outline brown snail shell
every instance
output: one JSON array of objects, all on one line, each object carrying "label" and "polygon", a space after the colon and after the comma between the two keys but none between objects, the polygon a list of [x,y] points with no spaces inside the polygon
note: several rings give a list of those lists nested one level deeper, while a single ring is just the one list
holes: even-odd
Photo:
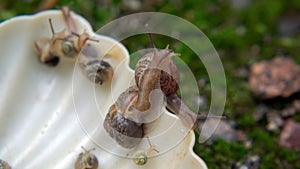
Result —
[{"label": "brown snail shell", "polygon": [[[173,61],[174,60],[170,60],[170,62],[167,67],[163,70],[161,70],[160,83],[160,87],[166,96],[167,95],[171,94],[176,93],[179,87],[178,85],[180,77],[177,67]],[[166,55],[173,51],[168,49],[168,45],[165,49],[158,51],[155,49],[153,49],[157,51],[153,52],[150,52],[145,55],[141,57],[137,63],[135,71],[135,80],[138,87],[142,80],[142,76],[146,69],[148,69],[149,65],[153,58],[155,54],[155,52],[160,52],[156,54],[162,55]]]},{"label": "brown snail shell", "polygon": [[129,105],[136,99],[135,97],[137,96],[138,90],[135,86],[133,86],[129,88],[126,91],[121,94],[115,104],[110,107],[109,112],[106,116],[104,123],[104,127],[111,137],[115,139],[120,145],[126,148],[132,148],[140,142],[143,137],[144,133],[143,123],[137,123],[127,118],[125,118],[125,113],[128,112]]},{"label": "brown snail shell", "polygon": [[109,63],[103,60],[97,60],[99,59],[95,60],[88,61],[85,63],[79,63],[79,65],[82,70],[84,75],[92,82],[102,85],[104,82],[109,81],[111,80],[114,72],[113,69]]},{"label": "brown snail shell", "polygon": [[92,44],[88,44],[82,49],[81,54],[78,60],[79,66],[81,68],[82,72],[91,82],[102,85],[103,83],[108,81],[109,82],[111,81],[114,73],[114,71],[111,65],[107,62],[101,59],[100,58],[95,46],[91,45]]},{"label": "brown snail shell", "polygon": [[87,150],[83,147],[81,148],[85,151],[84,152],[79,154],[76,160],[74,167],[74,169],[97,169],[98,167],[98,160],[96,156],[93,154],[89,152],[95,149]]}]

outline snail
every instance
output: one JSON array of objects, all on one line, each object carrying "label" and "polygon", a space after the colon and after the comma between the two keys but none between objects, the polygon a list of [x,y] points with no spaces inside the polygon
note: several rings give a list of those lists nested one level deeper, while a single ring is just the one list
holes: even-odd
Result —
[{"label": "snail", "polygon": [[81,68],[82,72],[91,82],[102,85],[105,82],[110,82],[112,79],[114,72],[114,71],[111,65],[107,62],[99,58],[99,55],[94,46],[88,44],[82,49],[81,54],[78,60],[79,67]]},{"label": "snail", "polygon": [[90,151],[95,150],[94,148],[89,150],[86,150],[83,146],[81,147],[84,151],[84,152],[79,154],[78,158],[76,160],[74,167],[74,169],[97,169],[98,167],[98,160],[95,155],[90,153]]},{"label": "snail", "polygon": [[134,158],[133,159],[134,163],[138,165],[145,165],[148,161],[148,157],[150,153],[154,151],[158,153],[159,153],[159,152],[154,145],[151,144],[149,137],[147,137],[148,144],[150,145],[149,149],[147,151],[143,151],[137,152]]},{"label": "snail", "polygon": [[11,168],[8,163],[3,160],[0,159],[0,169],[11,169]]},{"label": "snail", "polygon": [[[156,99],[152,97],[151,92],[159,87],[159,82],[162,70],[169,65],[172,57],[178,55],[167,49],[165,50],[151,52],[145,55],[145,57],[150,57],[148,65],[140,74],[136,73],[135,76],[139,76],[139,79],[137,81],[138,84],[130,87],[118,97],[117,101],[110,107],[109,111],[106,116],[103,124],[105,129],[111,137],[115,139],[120,145],[126,148],[132,148],[139,144],[145,133],[144,131],[146,126],[144,126],[143,119],[144,116],[150,113],[146,110],[149,110],[151,106],[150,100]],[[137,66],[136,72],[141,69]]]},{"label": "snail", "polygon": [[82,48],[86,43],[87,40],[95,41],[99,41],[97,40],[91,39],[89,34],[85,31],[83,33],[79,34],[75,24],[74,20],[71,16],[70,11],[68,7],[63,7],[62,10],[63,17],[67,25],[67,28],[57,33],[54,30],[54,29],[51,18],[49,18],[49,22],[51,30],[52,35],[51,38],[45,38],[45,37],[38,39],[34,42],[34,48],[39,57],[41,62],[46,64],[50,66],[55,66],[59,63],[59,58],[63,57],[74,58],[79,54]]}]

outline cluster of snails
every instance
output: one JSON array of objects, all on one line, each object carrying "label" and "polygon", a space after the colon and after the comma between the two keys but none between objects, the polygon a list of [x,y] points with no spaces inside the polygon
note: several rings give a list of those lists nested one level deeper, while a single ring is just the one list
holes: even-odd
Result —
[{"label": "cluster of snails", "polygon": [[[153,50],[141,57],[137,63],[135,71],[135,80],[136,84],[130,87],[118,97],[117,101],[111,106],[107,114],[103,125],[107,132],[117,143],[126,148],[135,148],[146,134],[146,129],[148,124],[144,118],[151,114],[158,113],[154,111],[161,110],[165,105],[161,104],[152,105],[152,101],[156,99],[157,95],[153,94],[153,91],[161,90],[161,96],[166,101],[166,105],[172,112],[178,116],[186,127],[191,128],[195,126],[196,122],[199,117],[186,106],[177,94],[179,79],[179,73],[177,68],[172,59],[172,57],[178,55],[168,48],[168,46],[164,49],[160,50],[156,49],[152,41],[153,46]],[[161,106],[155,109],[156,106]]]},{"label": "cluster of snails", "polygon": [[102,84],[112,78],[114,72],[113,69],[109,63],[99,58],[99,54],[98,53],[93,45],[86,43],[89,41],[99,42],[98,40],[92,39],[90,34],[85,31],[80,34],[76,25],[69,7],[61,7],[62,15],[66,24],[66,29],[56,33],[53,26],[51,18],[49,22],[52,34],[51,38],[47,38],[43,37],[38,39],[34,42],[34,48],[41,62],[50,66],[55,66],[59,63],[59,59],[62,58],[78,59],[79,65],[84,75],[91,81],[97,84]]}]

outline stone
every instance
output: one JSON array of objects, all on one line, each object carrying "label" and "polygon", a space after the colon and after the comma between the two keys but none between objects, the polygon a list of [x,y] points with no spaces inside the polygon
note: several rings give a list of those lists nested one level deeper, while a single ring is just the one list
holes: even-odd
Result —
[{"label": "stone", "polygon": [[249,77],[249,82],[251,90],[261,99],[271,99],[277,97],[281,97],[286,98],[290,96],[295,93],[300,91],[300,66],[294,63],[294,61],[288,58],[284,57],[277,57],[270,61],[263,61],[256,63],[252,65]]},{"label": "stone", "polygon": [[290,14],[279,19],[277,28],[280,35],[285,36],[294,36],[298,33],[300,32],[300,16],[296,13],[290,13]]},{"label": "stone", "polygon": [[300,123],[296,122],[292,120],[287,120],[287,121],[284,126],[283,129],[280,134],[279,143],[280,145],[291,149],[295,149],[300,148]]},{"label": "stone", "polygon": [[272,131],[279,131],[280,127],[282,126],[284,122],[280,115],[278,114],[280,113],[274,112],[270,112],[267,114],[267,118],[268,122],[266,129],[267,127],[267,130]]},{"label": "stone", "polygon": [[[211,136],[206,136],[204,132],[205,137],[204,135],[205,138],[209,138],[210,141],[213,141],[217,139],[218,138],[220,138],[228,142],[232,142],[236,141],[238,137],[236,129],[233,128],[230,124],[230,123],[225,120],[220,120],[220,122],[217,127],[216,129]],[[212,119],[207,119],[204,124],[207,125],[208,128],[213,128],[209,126],[215,126],[219,120],[220,119],[216,119],[210,118]],[[200,128],[202,127],[201,125]],[[203,126],[203,123],[202,124]]]},{"label": "stone", "polygon": [[266,105],[262,104],[259,104],[256,108],[253,113],[253,117],[256,122],[262,120],[269,111],[269,109]]},{"label": "stone", "polygon": [[236,162],[235,168],[238,169],[257,169],[259,168],[259,164],[260,158],[258,155],[249,155],[247,156],[241,161],[237,163]]},{"label": "stone", "polygon": [[293,116],[295,114],[297,113],[295,112],[300,112],[300,100],[295,100],[291,103],[293,104],[288,105],[287,107],[282,110],[281,109],[280,115],[285,118]]}]

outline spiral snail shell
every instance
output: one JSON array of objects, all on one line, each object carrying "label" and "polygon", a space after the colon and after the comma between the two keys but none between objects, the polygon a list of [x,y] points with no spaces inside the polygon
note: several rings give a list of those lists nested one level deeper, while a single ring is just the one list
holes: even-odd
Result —
[{"label": "spiral snail shell", "polygon": [[143,136],[144,135],[143,124],[137,123],[127,118],[125,118],[124,114],[129,111],[128,110],[128,105],[130,105],[132,101],[136,96],[138,92],[138,89],[134,86],[132,86],[120,95],[116,102],[116,103],[111,106],[107,115],[106,116],[104,123],[104,127],[111,137],[115,139],[118,143],[124,147],[129,148],[131,148],[138,144]]},{"label": "spiral snail shell", "polygon": [[91,82],[102,85],[105,82],[110,82],[112,79],[114,72],[113,68],[111,66],[108,62],[101,59],[99,57],[98,51],[96,51],[95,46],[88,44],[82,49],[81,54],[78,60],[79,66],[81,68],[82,72]]},{"label": "spiral snail shell", "polygon": [[[178,85],[180,78],[180,76],[177,68],[172,59],[169,63],[167,66],[164,70],[161,70],[160,83],[160,87],[164,94],[167,95],[171,94],[176,93],[179,87]],[[135,80],[138,87],[139,85],[143,79],[143,76],[142,76],[145,71],[149,66],[155,54],[162,55],[167,55],[171,53],[172,51],[168,49],[169,45],[163,50],[159,51],[155,48],[154,47],[154,52],[150,52],[145,55],[141,57],[137,63],[135,71]]]},{"label": "spiral snail shell", "polygon": [[84,151],[84,152],[79,154],[77,159],[76,160],[74,167],[74,169],[97,169],[98,167],[98,160],[94,154],[93,154],[89,152],[96,149],[87,150],[83,147],[81,147]]},{"label": "spiral snail shell", "polygon": [[133,159],[134,163],[141,166],[146,164],[148,161],[148,157],[150,153],[154,151],[158,153],[159,153],[158,149],[157,151],[155,145],[152,145],[150,141],[149,137],[147,137],[147,140],[150,147],[149,146],[148,150],[144,151],[140,151],[136,153],[135,157]]}]

